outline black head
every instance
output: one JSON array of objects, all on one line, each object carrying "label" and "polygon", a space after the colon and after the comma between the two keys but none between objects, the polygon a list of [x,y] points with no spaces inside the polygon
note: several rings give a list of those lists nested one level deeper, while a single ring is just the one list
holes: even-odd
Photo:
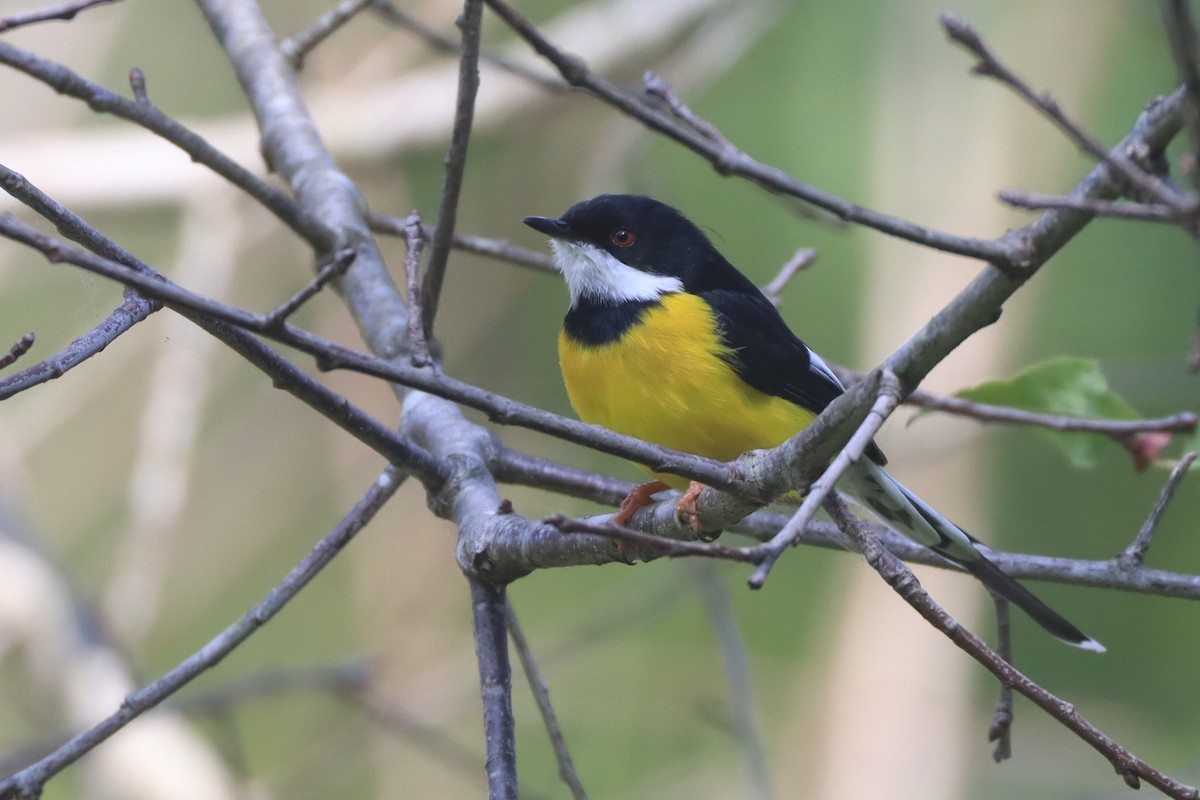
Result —
[{"label": "black head", "polygon": [[701,230],[674,208],[649,197],[633,195],[601,195],[573,206],[560,218],[526,217],[523,223],[556,239],[601,250],[623,264],[645,273],[678,278],[686,291],[696,291],[725,283],[728,271],[736,272],[715,249]]}]

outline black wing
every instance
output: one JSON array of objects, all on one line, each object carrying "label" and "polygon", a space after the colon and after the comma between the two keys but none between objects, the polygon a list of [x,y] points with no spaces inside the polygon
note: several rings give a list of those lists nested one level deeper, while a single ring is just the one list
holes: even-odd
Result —
[{"label": "black wing", "polygon": [[[758,391],[785,399],[818,413],[845,391],[844,386],[821,359],[791,332],[774,307],[756,288],[752,293],[735,289],[714,288],[698,293],[713,309],[724,339],[733,352],[727,360],[741,378]],[[868,458],[883,466],[887,459],[872,441],[867,451]]]}]

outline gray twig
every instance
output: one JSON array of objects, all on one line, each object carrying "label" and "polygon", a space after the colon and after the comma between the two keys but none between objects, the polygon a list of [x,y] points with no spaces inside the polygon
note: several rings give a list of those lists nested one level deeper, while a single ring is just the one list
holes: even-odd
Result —
[{"label": "gray twig", "polygon": [[27,25],[49,21],[70,21],[81,11],[97,6],[117,2],[119,0],[74,0],[34,11],[8,15],[0,17],[0,32]]},{"label": "gray twig", "polygon": [[1178,73],[1186,89],[1189,101],[1185,114],[1186,126],[1191,142],[1192,152],[1191,168],[1187,172],[1194,187],[1200,190],[1200,173],[1195,160],[1200,153],[1200,62],[1200,46],[1190,0],[1162,0],[1162,12],[1168,40]]},{"label": "gray twig", "polygon": [[582,60],[561,50],[548,40],[540,31],[504,0],[486,0],[487,4],[540,55],[550,62],[570,85],[583,89],[649,128],[672,139],[708,160],[719,174],[738,176],[774,192],[795,197],[830,212],[842,220],[870,227],[883,233],[936,249],[986,261],[1007,268],[1019,268],[1028,255],[1004,243],[959,236],[929,228],[863,207],[803,182],[777,168],[762,164],[736,148],[723,146],[688,124],[681,123],[669,109],[663,110],[660,103],[650,101],[644,93],[632,92],[592,73]]},{"label": "gray twig", "polygon": [[504,585],[497,585],[475,576],[469,576],[473,612],[472,617],[483,709],[486,764],[490,800],[518,800],[515,740],[515,725],[511,701],[511,673],[506,634],[506,591]]},{"label": "gray twig", "polygon": [[479,86],[479,63],[483,0],[464,0],[463,12],[457,21],[462,33],[462,50],[459,62],[459,75],[455,115],[445,161],[441,198],[431,240],[422,291],[423,307],[422,327],[427,341],[431,341],[455,226],[475,109],[475,99]]},{"label": "gray twig", "polygon": [[[423,40],[437,50],[449,54],[460,55],[462,51],[462,39],[444,34],[397,6],[389,0],[375,0],[373,6],[387,21],[412,33]],[[543,71],[532,69],[499,53],[481,49],[479,61],[518,76],[549,92],[561,92],[567,89],[562,82]]]},{"label": "gray twig", "polygon": [[775,277],[762,289],[763,293],[772,304],[779,308],[782,301],[781,294],[786,287],[795,276],[815,263],[818,254],[815,249],[807,248],[797,249],[793,255],[781,268]]},{"label": "gray twig", "polygon": [[10,66],[46,84],[59,93],[84,101],[94,112],[111,114],[139,125],[178,147],[196,162],[204,165],[250,195],[285,224],[320,250],[332,248],[332,238],[325,226],[305,213],[287,194],[263,180],[214,147],[205,139],[162,112],[144,96],[131,100],[83,78],[63,65],[40,57],[0,41],[0,63]]},{"label": "gray twig", "polygon": [[1095,216],[1174,224],[1190,219],[1194,220],[1197,209],[1183,210],[1173,206],[1159,203],[1143,203],[1131,201],[1117,201],[1044,194],[1006,188],[997,194],[1000,200],[1016,207],[1032,210],[1067,209],[1085,211]]},{"label": "gray twig", "polygon": [[303,67],[305,59],[311,51],[365,8],[373,4],[376,0],[343,0],[338,5],[323,14],[306,29],[279,43],[279,49],[290,62],[295,70],[300,71]]},{"label": "gray twig", "polygon": [[337,252],[325,264],[318,268],[317,273],[309,282],[285,302],[263,316],[264,328],[278,328],[306,302],[318,293],[325,285],[344,274],[356,260],[357,253],[354,249],[346,248]]},{"label": "gray twig", "polygon": [[[994,712],[988,731],[988,740],[996,743],[993,753],[994,760],[999,763],[1012,757],[1012,725],[1014,718],[1014,696],[1012,686],[1001,683]],[[996,650],[999,656],[1012,665],[1011,615],[1009,602],[998,595],[992,594],[997,626],[997,641]]]},{"label": "gray twig", "polygon": [[507,615],[506,619],[509,635],[520,659],[522,667],[537,705],[557,760],[560,778],[569,788],[575,800],[587,800],[588,795],[581,782],[571,757],[556,714],[550,701],[548,686],[543,679],[531,649],[520,627],[518,620],[510,602],[507,606]]},{"label": "gray twig", "polygon": [[1164,512],[1174,495],[1180,483],[1197,457],[1197,452],[1192,451],[1185,454],[1172,471],[1162,489],[1150,513],[1133,541],[1117,558],[1122,565],[1134,567],[1142,565],[1155,531]]},{"label": "gray twig", "polygon": [[31,349],[35,341],[35,335],[32,331],[18,338],[10,347],[7,353],[0,355],[0,369],[4,369],[17,361],[27,352]]},{"label": "gray twig", "polygon": [[787,524],[769,542],[762,546],[766,554],[749,579],[748,584],[753,589],[761,588],[775,562],[784,551],[793,545],[821,506],[842,474],[861,459],[866,449],[887,418],[899,404],[901,397],[901,386],[893,373],[882,372],[875,402],[867,416],[858,427],[854,434],[821,476],[810,486],[800,507]]},{"label": "gray twig", "polygon": [[1133,162],[1124,151],[1117,149],[1111,150],[1067,115],[1049,94],[1036,92],[997,57],[974,28],[958,16],[945,11],[939,18],[950,39],[964,47],[979,59],[973,70],[977,74],[996,79],[1050,119],[1087,153],[1110,167],[1126,181],[1148,197],[1187,213],[1194,213],[1197,206],[1195,198],[1186,197]]},{"label": "gray twig", "polygon": [[[1097,419],[1045,414],[1004,406],[993,405],[957,397],[940,395],[918,388],[905,398],[905,404],[971,418],[981,421],[1025,425],[1072,433],[1095,433],[1105,435],[1119,442],[1131,436],[1144,433],[1190,433],[1195,431],[1200,421],[1193,412],[1183,412],[1165,417],[1148,419]],[[862,379],[864,374],[835,365],[834,370],[840,378],[850,386]]]},{"label": "gray twig", "polygon": [[[488,256],[541,272],[554,274],[556,270],[552,258],[542,253],[513,245],[504,240],[474,235],[455,233],[451,240],[452,247],[468,252]],[[407,220],[372,212],[368,212],[367,221],[373,231],[377,233],[394,236],[405,237]],[[430,241],[431,233],[423,224],[420,229],[420,235],[425,242]]]}]

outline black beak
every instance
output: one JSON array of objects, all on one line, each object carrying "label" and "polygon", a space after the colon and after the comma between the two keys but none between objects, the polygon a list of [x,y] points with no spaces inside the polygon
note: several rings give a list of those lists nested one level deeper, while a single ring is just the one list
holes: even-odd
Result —
[{"label": "black beak", "polygon": [[538,216],[528,216],[523,219],[524,224],[542,233],[558,239],[567,239],[571,238],[571,230],[569,225],[561,219]]}]

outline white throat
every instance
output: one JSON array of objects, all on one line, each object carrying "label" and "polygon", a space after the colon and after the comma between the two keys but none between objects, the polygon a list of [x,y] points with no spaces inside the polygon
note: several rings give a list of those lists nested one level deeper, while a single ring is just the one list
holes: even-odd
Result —
[{"label": "white throat", "polygon": [[650,274],[624,264],[604,250],[589,244],[552,239],[551,246],[556,266],[563,274],[569,290],[572,308],[583,298],[610,303],[655,300],[667,294],[683,291],[683,284],[679,279],[671,276]]}]

